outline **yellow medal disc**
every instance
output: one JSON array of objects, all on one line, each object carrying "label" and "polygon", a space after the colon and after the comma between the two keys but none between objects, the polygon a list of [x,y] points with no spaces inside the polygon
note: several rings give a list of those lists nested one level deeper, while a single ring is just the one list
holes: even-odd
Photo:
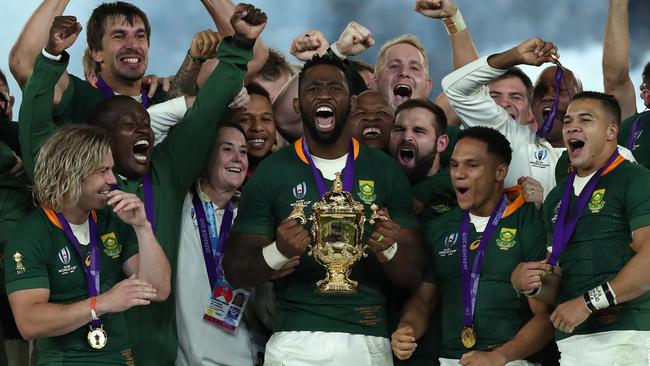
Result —
[{"label": "yellow medal disc", "polygon": [[474,347],[476,343],[476,335],[474,330],[472,326],[464,326],[464,327],[461,333],[461,341],[464,347],[469,349],[470,348]]},{"label": "yellow medal disc", "polygon": [[90,346],[94,349],[101,349],[105,347],[107,343],[107,335],[103,328],[103,326],[98,328],[94,328],[91,326],[89,331],[87,335],[87,339]]}]

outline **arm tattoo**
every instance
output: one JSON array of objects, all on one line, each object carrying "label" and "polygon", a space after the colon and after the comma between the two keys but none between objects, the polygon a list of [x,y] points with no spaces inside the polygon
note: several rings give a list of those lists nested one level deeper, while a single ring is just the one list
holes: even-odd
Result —
[{"label": "arm tattoo", "polygon": [[186,56],[180,68],[170,83],[170,88],[167,94],[169,99],[175,98],[183,95],[188,96],[195,96],[198,92],[198,88],[196,82],[201,66],[194,63]]}]

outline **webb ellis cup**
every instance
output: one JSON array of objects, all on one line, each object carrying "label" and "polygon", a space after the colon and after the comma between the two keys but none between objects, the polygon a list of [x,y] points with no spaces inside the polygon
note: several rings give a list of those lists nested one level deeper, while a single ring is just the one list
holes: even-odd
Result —
[{"label": "webb ellis cup", "polygon": [[[311,230],[314,242],[309,248],[308,255],[312,256],[322,265],[326,268],[326,277],[316,283],[316,292],[323,294],[353,294],[357,292],[358,282],[349,278],[352,265],[368,254],[364,252],[369,246],[362,243],[363,230],[366,219],[364,215],[364,206],[353,198],[351,193],[343,191],[340,175],[337,173],[332,189],[323,196],[322,200],[313,204],[310,219],[313,223]],[[299,220],[303,225],[307,220],[302,205],[297,205],[289,217]],[[386,218],[377,214],[378,206],[372,203],[371,208],[373,212],[369,220],[370,224]]]}]

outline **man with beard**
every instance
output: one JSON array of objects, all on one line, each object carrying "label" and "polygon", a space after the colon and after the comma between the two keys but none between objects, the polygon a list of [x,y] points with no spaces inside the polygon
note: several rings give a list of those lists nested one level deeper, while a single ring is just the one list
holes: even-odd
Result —
[{"label": "man with beard", "polygon": [[418,341],[427,328],[429,313],[439,305],[442,315],[442,335],[440,358],[440,365],[533,365],[524,359],[541,349],[552,336],[552,328],[548,321],[550,308],[537,300],[521,297],[511,289],[507,279],[520,259],[542,259],[545,253],[544,236],[540,214],[534,204],[526,203],[520,194],[511,200],[503,190],[512,151],[505,137],[493,129],[482,127],[472,127],[461,132],[451,158],[451,177],[459,207],[423,225],[426,250],[432,262],[424,280],[405,306],[399,326],[392,336],[393,351],[399,359],[409,359],[418,345]]},{"label": "man with beard", "polygon": [[368,90],[358,95],[356,106],[350,113],[347,127],[351,129],[351,135],[360,142],[365,145],[385,151],[388,151],[390,138],[390,134],[394,121],[394,111],[387,99],[383,95],[376,91]]},{"label": "man with beard", "polygon": [[[644,168],[628,161],[618,153],[616,142],[621,115],[620,105],[613,96],[595,92],[584,92],[575,96],[569,106],[564,120],[563,136],[574,171],[549,194],[542,209],[548,244],[553,246],[547,261],[521,263],[514,271],[511,278],[514,287],[535,297],[538,288],[548,289],[547,293],[557,293],[554,297],[546,300],[556,307],[550,318],[556,330],[556,338],[562,365],[646,365],[648,361],[647,342],[650,336],[650,277],[647,270],[650,260],[650,193],[647,188],[650,183],[650,173]],[[548,270],[559,276],[559,284],[553,285],[545,277]]]},{"label": "man with beard", "polygon": [[[273,334],[266,347],[265,365],[331,365],[383,365],[392,363],[384,306],[386,279],[396,284],[411,288],[419,279],[421,267],[416,224],[408,191],[408,182],[393,160],[381,151],[359,144],[345,127],[350,109],[357,101],[351,96],[349,71],[338,58],[316,56],[305,64],[299,78],[299,97],[294,102],[295,109],[301,113],[306,135],[292,146],[285,147],[265,160],[245,187],[239,211],[224,260],[224,268],[227,280],[238,288],[262,283],[295,256],[301,256],[293,273],[274,282],[274,289],[278,303],[275,315]],[[372,226],[367,221],[363,228],[363,242],[368,243],[372,254],[352,266],[351,277],[358,282],[358,292],[346,295],[315,293],[315,283],[325,276],[325,271],[305,250],[312,242],[308,229],[298,220],[288,217],[295,205],[304,206],[306,216],[312,213],[311,204],[320,200],[341,170],[343,190],[352,194],[355,200],[362,202],[366,217],[370,216],[370,205],[374,203],[382,208],[378,213],[391,215]]]},{"label": "man with beard", "polygon": [[[117,184],[124,191],[136,193],[142,198],[147,208],[147,216],[155,228],[155,232],[170,262],[176,264],[182,205],[185,195],[202,171],[213,145],[218,125],[226,110],[226,105],[240,90],[253,45],[266,23],[266,15],[251,5],[239,4],[230,21],[236,31],[235,36],[226,38],[218,48],[219,64],[199,93],[195,102],[185,115],[184,120],[172,130],[164,141],[153,147],[153,132],[149,124],[149,117],[142,105],[129,97],[119,96],[100,102],[93,110],[91,123],[108,129],[112,138],[112,150],[116,165],[115,170],[119,177]],[[38,58],[34,68],[34,75],[26,85],[20,112],[21,136],[23,155],[33,155],[37,153],[44,139],[56,130],[52,117],[52,99],[56,83],[65,70],[69,56],[64,50],[73,45],[75,35],[60,39],[50,53],[61,55],[61,61],[55,61],[42,57]],[[177,340],[174,307],[174,301],[171,297],[165,302],[153,306],[144,311],[131,310],[127,315],[134,357],[138,365],[150,365],[171,364],[176,360]],[[74,34],[74,27],[67,34]]]}]

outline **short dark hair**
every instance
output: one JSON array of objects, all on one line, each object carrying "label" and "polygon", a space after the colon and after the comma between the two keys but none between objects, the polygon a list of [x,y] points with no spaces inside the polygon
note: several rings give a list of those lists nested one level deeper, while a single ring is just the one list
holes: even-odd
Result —
[{"label": "short dark hair", "polygon": [[395,114],[396,119],[399,113],[405,110],[409,110],[417,108],[422,108],[427,110],[431,112],[435,117],[435,121],[431,121],[434,127],[438,136],[438,137],[446,133],[447,125],[447,119],[444,111],[439,106],[427,99],[409,99],[397,107]]},{"label": "short dark hair", "polygon": [[102,38],[106,30],[106,22],[109,17],[124,19],[129,25],[133,26],[135,19],[140,18],[144,24],[148,44],[150,40],[151,30],[150,24],[146,15],[141,9],[132,4],[120,1],[117,2],[103,3],[94,9],[88,21],[87,26],[86,34],[88,46],[91,51],[102,50]]},{"label": "short dark hair", "polygon": [[533,97],[533,84],[531,80],[519,67],[513,66],[508,69],[505,73],[498,77],[492,80],[492,82],[506,79],[511,78],[519,78],[524,85],[526,89],[526,95],[529,103],[532,103]]},{"label": "short dark hair", "polygon": [[643,70],[642,75],[643,82],[649,82],[650,84],[650,62],[646,63]]},{"label": "short dark hair", "polygon": [[275,81],[280,77],[283,72],[293,75],[293,72],[285,56],[280,52],[274,49],[270,48],[268,50],[268,57],[266,61],[256,75],[260,77],[265,80],[271,81]]},{"label": "short dark hair", "polygon": [[0,84],[2,84],[7,85],[7,89],[8,87],[8,82],[6,76],[2,70],[0,68]]},{"label": "short dark hair", "polygon": [[352,70],[355,71],[359,73],[362,71],[367,71],[374,74],[374,66],[364,61],[360,60],[349,60],[349,65]]},{"label": "short dark hair", "polygon": [[604,111],[612,117],[617,125],[620,125],[621,119],[621,114],[622,114],[620,105],[617,99],[612,95],[606,94],[601,92],[591,91],[585,91],[575,95],[572,99],[572,101],[588,99],[594,100],[598,100],[603,108]]},{"label": "short dark hair", "polygon": [[350,92],[350,95],[352,95],[352,89],[353,81],[351,73],[349,69],[338,57],[325,54],[321,56],[317,54],[311,59],[307,61],[303,66],[299,74],[299,95],[301,90],[302,82],[304,76],[309,69],[315,66],[326,65],[334,66],[342,71],[345,76],[346,83]]},{"label": "short dark hair", "polygon": [[105,98],[95,105],[90,112],[87,123],[91,125],[102,127],[109,131],[113,131],[116,122],[124,109],[116,107],[123,102],[127,105],[142,105],[131,97],[123,95],[117,95],[109,98]]},{"label": "short dark hair", "polygon": [[512,159],[512,150],[510,146],[510,143],[503,134],[492,128],[481,126],[475,126],[460,131],[457,141],[457,145],[463,138],[471,138],[486,143],[488,153],[509,165]]},{"label": "short dark hair", "polygon": [[270,101],[270,95],[268,91],[261,85],[258,83],[254,82],[250,82],[245,85],[245,87],[249,95],[259,95],[264,97]]}]

